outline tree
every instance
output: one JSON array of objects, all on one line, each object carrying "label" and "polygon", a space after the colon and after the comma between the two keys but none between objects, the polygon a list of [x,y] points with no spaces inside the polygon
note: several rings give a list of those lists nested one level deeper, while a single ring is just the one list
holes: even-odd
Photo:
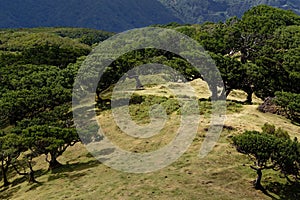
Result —
[{"label": "tree", "polygon": [[299,155],[300,151],[299,145],[296,139],[293,141],[291,140],[286,132],[281,129],[275,129],[273,125],[265,124],[263,128],[263,132],[251,131],[245,131],[243,134],[232,137],[233,144],[236,148],[238,152],[248,155],[254,161],[254,165],[249,166],[257,172],[257,177],[254,183],[255,189],[261,189],[263,188],[261,184],[262,176],[262,171],[266,169],[271,169],[277,171],[279,170],[282,173],[288,178],[289,175],[293,175],[297,179],[299,175]]},{"label": "tree", "polygon": [[[31,152],[26,153],[28,152],[24,153],[24,154],[23,158],[19,160],[16,160],[12,165],[14,169],[19,175],[28,176],[28,182],[31,183],[35,183],[37,182],[35,178],[35,173],[33,169],[33,158],[34,158],[38,155],[33,152],[29,151]],[[20,166],[23,170],[23,172],[22,172],[19,170]],[[27,173],[27,168],[29,168],[29,170]]]},{"label": "tree", "polygon": [[[300,32],[300,25],[289,25],[291,26],[281,27],[275,30],[271,38],[266,41],[266,45],[262,47],[259,53],[260,56],[257,57],[255,63],[260,67],[257,74],[259,74],[260,77],[256,79],[257,86],[256,93],[260,97],[264,98],[269,96],[274,97],[276,91],[282,91],[296,93],[300,92],[299,87],[300,89],[299,80],[300,82],[299,65],[299,60],[300,56],[299,52]],[[266,78],[271,77],[273,78]]]},{"label": "tree", "polygon": [[45,31],[37,29],[33,34],[29,31],[25,30],[21,32],[16,31],[12,34],[5,31],[0,35],[2,43],[0,46],[1,50],[0,55],[0,126],[10,133],[0,135],[1,169],[4,185],[8,185],[7,175],[9,169],[13,169],[20,175],[28,176],[29,182],[35,182],[34,172],[33,167],[34,163],[33,158],[42,154],[46,155],[50,170],[57,167],[61,164],[56,160],[68,147],[75,144],[79,139],[74,127],[71,109],[72,92],[75,75],[84,59],[81,55],[87,55],[92,49],[88,46],[79,42],[79,38],[89,42],[101,40],[101,35],[94,34],[95,38],[88,38],[84,39],[82,35],[77,39],[71,39],[66,36],[63,38],[51,32],[57,29]]},{"label": "tree", "polygon": [[294,25],[300,25],[300,17],[296,14],[291,11],[287,11],[285,10],[279,9],[264,5],[260,5],[253,8],[246,12],[243,16],[241,21],[237,25],[241,32],[240,36],[241,42],[236,44],[241,45],[239,49],[240,49],[242,54],[242,58],[245,57],[245,62],[248,60],[255,61],[255,56],[261,47],[265,44],[268,39],[273,38],[274,31],[279,28],[282,27]]},{"label": "tree", "polygon": [[[61,165],[57,162],[57,157],[61,155],[68,147],[73,145],[77,142],[79,142],[79,138],[74,127],[73,117],[72,115],[70,102],[62,105],[55,107],[51,110],[39,113],[35,118],[25,118],[21,121],[18,122],[16,127],[14,128],[14,132],[19,135],[22,135],[26,140],[28,147],[31,151],[28,155],[28,163],[33,156],[41,155],[42,154],[46,155],[46,159],[49,164],[49,169],[53,169]],[[52,156],[50,160],[48,159],[49,155]]]},{"label": "tree", "polygon": [[28,90],[26,89],[14,91],[10,91],[5,93],[0,100],[0,106],[1,104],[0,113],[3,119],[8,119],[11,125],[15,125],[16,123],[24,118],[33,118],[37,114],[41,112],[45,111],[49,109],[53,109],[54,107],[71,100],[71,90],[64,88],[60,86],[56,86],[52,87],[43,87],[39,89],[35,90]]},{"label": "tree", "polygon": [[66,37],[79,40],[82,43],[86,44],[90,46],[103,41],[110,37],[114,35],[113,33],[103,31],[99,30],[83,28],[59,28],[52,31],[56,34],[57,34],[62,37]]},{"label": "tree", "polygon": [[237,150],[239,152],[243,154],[249,155],[254,161],[254,165],[251,165],[251,168],[255,170],[257,174],[257,177],[254,183],[255,188],[257,189],[261,189],[262,187],[261,183],[262,175],[262,171],[265,169],[270,169],[274,167],[272,162],[271,161],[271,157],[272,153],[276,150],[275,143],[275,137],[264,134],[254,131],[246,131],[241,135],[233,137],[233,143]]},{"label": "tree", "polygon": [[[89,46],[67,37],[61,37],[57,35],[46,31],[42,32],[43,31],[31,32],[29,31],[19,32],[17,30],[15,34],[4,33],[5,42],[1,46],[2,49],[9,52],[18,52],[17,54],[13,54],[5,53],[9,56],[5,63],[12,64],[21,63],[19,64],[54,65],[63,68],[67,67],[68,64],[76,62],[76,59],[81,56],[88,55],[91,50],[90,46]],[[16,60],[17,57],[20,60]],[[12,61],[18,61],[16,62],[10,62]]]},{"label": "tree", "polygon": [[[147,49],[141,49],[130,52],[123,55],[109,65],[105,70],[98,85],[96,92],[98,101],[102,101],[101,94],[102,92],[107,90],[110,86],[115,84],[125,75],[129,78],[135,78],[137,87],[142,85],[142,84],[139,78],[140,73],[133,68],[141,65],[155,62],[155,63],[162,64],[169,66],[178,71],[188,80],[192,80],[201,77],[200,73],[189,63],[185,59],[178,55],[174,53],[163,50],[152,48]],[[95,77],[96,72],[89,74],[85,74],[84,81],[88,85]],[[148,73],[156,73],[156,70],[150,71],[149,69]],[[132,74],[127,73],[129,70]],[[90,72],[92,70],[89,68]]]},{"label": "tree", "polygon": [[276,105],[280,106],[288,117],[290,119],[296,122],[300,123],[300,94],[297,94],[289,92],[275,92],[276,98],[274,98],[274,101]]},{"label": "tree", "polygon": [[199,29],[197,33],[194,33],[194,37],[193,38],[199,42],[203,47],[206,51],[212,52],[216,54],[220,54],[224,55],[229,53],[230,51],[226,46],[225,37],[227,34],[227,27],[222,23],[215,23],[217,24],[207,22],[202,25],[197,29]]},{"label": "tree", "polygon": [[1,166],[2,176],[4,184],[4,186],[8,186],[9,182],[7,177],[7,173],[11,164],[16,161],[16,160],[20,155],[23,151],[24,152],[27,148],[24,146],[22,137],[19,136],[15,134],[10,134],[12,133],[7,134],[1,133],[0,140],[0,156]]},{"label": "tree", "polygon": [[39,65],[17,65],[0,68],[0,74],[4,76],[0,80],[1,86],[0,91],[0,118],[3,124],[8,124],[15,125],[16,123],[24,118],[34,118],[39,113],[46,111],[52,110],[54,107],[71,101],[74,78],[83,59],[79,59],[78,63],[70,64],[66,69],[61,69],[55,66]]},{"label": "tree", "polygon": [[[297,49],[299,45],[299,31],[300,17],[289,11],[282,10],[262,5],[253,8],[246,12],[241,20],[234,17],[228,20],[224,24],[220,23],[219,24],[207,23],[196,28],[190,28],[194,31],[191,35],[203,45],[205,49],[219,56],[213,56],[221,72],[225,82],[226,88],[226,93],[229,94],[231,88],[242,89],[248,94],[247,101],[251,103],[251,98],[253,93],[262,98],[273,96],[275,92],[281,89],[292,92],[298,93],[300,76],[298,70],[297,63],[299,59],[299,49]],[[222,58],[222,55],[236,59],[235,63],[228,58]],[[188,28],[177,28],[175,29],[183,32]],[[227,71],[227,74],[221,71]],[[231,72],[231,76],[228,72]]]},{"label": "tree", "polygon": [[227,56],[223,56],[219,54],[210,53],[210,54],[216,63],[216,65],[218,68],[221,74],[225,86],[225,90],[226,98],[230,93],[231,91],[235,89],[239,89],[244,91],[247,93],[247,97],[246,102],[248,103],[252,103],[252,97],[255,87],[253,71],[258,67],[255,65],[250,63],[242,64],[240,61],[233,57]]},{"label": "tree", "polygon": [[[73,146],[75,143],[80,142],[76,130],[73,128],[64,128],[54,127],[46,125],[36,125],[27,128],[21,132],[28,141],[29,141],[29,145],[32,152],[36,152],[38,154],[43,154],[46,156],[46,160],[49,164],[49,170],[54,169],[62,165],[57,161],[58,157],[62,155],[69,146]],[[50,160],[49,158],[50,155]]]},{"label": "tree", "polygon": [[[282,10],[263,5],[261,5],[251,9],[244,14],[241,20],[234,18],[228,19],[223,28],[225,33],[223,37],[224,46],[225,46],[229,55],[238,55],[242,64],[248,65],[251,76],[251,87],[245,88],[249,93],[253,92],[261,98],[265,98],[269,96],[273,97],[275,92],[281,90],[294,92],[295,90],[299,90],[299,76],[297,64],[299,57],[299,50],[297,49],[299,45],[299,28],[297,29],[300,23],[300,17],[291,11]],[[253,66],[255,70],[251,70]]]},{"label": "tree", "polygon": [[277,149],[272,156],[272,158],[273,162],[276,167],[273,169],[278,170],[286,177],[286,178],[289,182],[293,182],[292,181],[289,177],[289,175],[292,175],[295,181],[298,181],[299,179],[300,161],[299,163],[300,150],[300,146],[296,137],[294,140],[289,139],[287,140],[279,140],[276,146]]}]

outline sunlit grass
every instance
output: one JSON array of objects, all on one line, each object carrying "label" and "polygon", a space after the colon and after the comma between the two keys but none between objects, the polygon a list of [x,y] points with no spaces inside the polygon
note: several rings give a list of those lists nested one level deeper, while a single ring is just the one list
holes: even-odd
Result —
[{"label": "sunlit grass", "polygon": [[[199,107],[201,118],[196,137],[187,151],[179,159],[169,166],[155,172],[140,174],[134,174],[117,171],[102,164],[92,157],[82,144],[78,144],[68,149],[58,160],[65,165],[53,172],[47,171],[47,164],[42,156],[35,159],[34,170],[38,171],[36,184],[28,184],[21,176],[9,177],[12,184],[9,188],[1,188],[0,199],[7,199],[29,200],[52,199],[138,199],[209,199],[213,200],[220,199],[224,200],[241,199],[249,200],[256,199],[272,199],[259,191],[253,189],[252,182],[256,176],[256,172],[249,167],[252,163],[247,156],[238,153],[231,145],[231,137],[246,130],[261,130],[261,126],[267,122],[287,130],[291,136],[300,136],[300,127],[292,124],[284,117],[266,113],[260,113],[257,109],[257,105],[242,105],[246,97],[242,92],[236,91],[227,103],[227,114],[224,129],[214,149],[205,158],[201,159],[197,156],[210,124],[210,112],[211,103],[207,101],[199,101]],[[180,124],[180,113],[177,108],[168,112],[169,116],[163,129],[158,134],[146,139],[134,138],[127,135],[120,130],[114,121],[110,110],[102,111],[98,117],[99,122],[106,135],[113,143],[126,150],[140,153],[153,151],[166,145],[174,138]],[[152,98],[152,103],[138,104],[131,104],[130,109],[133,120],[142,125],[149,123],[149,107],[154,102],[165,102],[167,107],[176,102],[162,96],[150,96],[158,92],[156,86],[150,95],[147,90],[137,92],[137,95]],[[276,183],[285,184],[285,179],[281,178],[278,173],[269,170],[264,172],[262,184],[271,189],[275,190],[272,184]],[[204,91],[204,83],[193,83],[197,91]],[[276,194],[271,193],[274,197],[279,198]],[[204,96],[208,94],[200,94]]]}]

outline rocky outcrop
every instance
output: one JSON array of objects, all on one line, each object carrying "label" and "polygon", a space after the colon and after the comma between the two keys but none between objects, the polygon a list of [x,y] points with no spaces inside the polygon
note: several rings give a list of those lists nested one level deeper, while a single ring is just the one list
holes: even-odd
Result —
[{"label": "rocky outcrop", "polygon": [[264,100],[263,104],[261,104],[258,108],[258,110],[264,113],[271,113],[276,114],[283,115],[283,113],[281,107],[276,105],[273,101],[274,98],[277,98],[275,97],[268,97]]}]

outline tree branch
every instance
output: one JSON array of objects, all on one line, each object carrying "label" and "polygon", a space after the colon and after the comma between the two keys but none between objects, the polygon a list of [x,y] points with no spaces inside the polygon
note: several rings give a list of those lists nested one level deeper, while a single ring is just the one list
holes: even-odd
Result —
[{"label": "tree branch", "polygon": [[28,175],[28,173],[26,172],[23,173],[19,171],[16,165],[13,165],[14,170],[20,175]]}]

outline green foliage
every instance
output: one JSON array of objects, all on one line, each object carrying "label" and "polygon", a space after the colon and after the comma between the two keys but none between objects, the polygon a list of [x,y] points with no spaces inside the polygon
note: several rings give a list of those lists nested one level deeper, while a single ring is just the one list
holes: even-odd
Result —
[{"label": "green foliage", "polygon": [[288,178],[288,175],[293,175],[296,180],[298,180],[300,173],[299,175],[300,165],[299,159],[300,151],[300,146],[297,140],[297,138],[293,141],[289,139],[287,140],[282,140],[278,142],[276,146],[277,150],[273,153],[272,158],[272,160],[277,169],[282,173]]},{"label": "green foliage", "polygon": [[130,100],[131,105],[129,109],[133,120],[140,121],[144,123],[149,123],[150,119],[149,112],[152,107],[153,111],[152,109],[153,112],[157,111],[155,109],[157,105],[161,105],[164,109],[167,115],[170,115],[175,112],[179,112],[180,110],[180,104],[178,100],[171,98],[155,96],[151,95],[143,96],[137,95],[135,94]]},{"label": "green foliage", "polygon": [[[61,67],[66,67],[70,63],[76,62],[76,58],[90,53],[91,49],[89,46],[67,37],[61,37],[58,35],[53,33],[49,30],[35,30],[26,30],[22,31],[5,31],[0,33],[0,40],[2,41],[0,45],[0,50],[7,52],[14,52],[14,54],[10,53],[2,53],[0,58],[4,61],[5,64],[14,64],[18,63],[23,64],[31,64],[40,65],[44,64],[49,65],[53,65]],[[75,33],[80,30],[70,29]]]},{"label": "green foliage", "polygon": [[69,38],[78,40],[81,43],[86,44],[90,46],[103,41],[107,39],[113,35],[113,33],[103,31],[92,29],[79,28],[75,29],[67,28],[58,28],[60,29],[55,29],[53,32],[57,34],[62,37],[67,37]]},{"label": "green foliage", "polygon": [[[28,150],[35,155],[44,154],[51,157],[49,164],[50,169],[59,166],[57,159],[68,147],[79,141],[74,126],[71,109],[71,102],[74,79],[85,57],[91,50],[93,45],[107,38],[112,34],[95,30],[62,28],[48,29],[39,29],[4,30],[0,32],[0,120],[1,128],[12,127],[12,133],[5,134],[0,131],[0,147],[2,163],[2,173],[7,173],[9,167],[21,152]],[[200,42],[210,54],[219,70],[224,81],[226,94],[235,89],[241,89],[248,93],[248,101],[254,91],[261,98],[276,95],[275,103],[280,106],[293,121],[299,122],[300,110],[299,82],[300,84],[299,65],[300,24],[298,16],[288,11],[284,11],[264,6],[260,6],[248,11],[242,19],[232,18],[225,23],[206,23],[202,25],[188,25],[170,24],[165,27],[172,28],[193,38]],[[233,142],[239,152],[249,155],[256,161],[254,167],[257,171],[270,168],[280,171],[287,176],[292,175],[297,178],[299,174],[299,146],[297,140],[292,141],[286,131],[266,123],[262,128],[262,132],[248,131],[240,135],[233,137]],[[98,86],[98,97],[111,88],[123,75],[130,77],[126,72],[134,67],[149,63],[157,63],[169,66],[181,73],[188,80],[204,77],[194,69],[189,62],[174,53],[156,49],[141,49],[123,55],[116,60],[106,69]],[[136,121],[149,122],[149,111],[152,106],[158,104],[164,107],[168,115],[180,111],[180,102],[173,98],[133,95],[130,101],[130,111]],[[201,114],[209,114],[211,107],[210,102],[205,101],[199,103]],[[102,140],[101,136],[91,136],[87,134],[87,138],[82,139],[86,142]],[[239,111],[240,106],[229,102],[229,110],[235,112]],[[178,77],[169,74],[164,76],[173,81],[177,81]],[[91,72],[90,76],[85,77],[88,83],[96,76]],[[97,130],[96,125],[86,130]],[[149,70],[149,74],[157,72]]]},{"label": "green foliage", "polygon": [[0,73],[2,77],[0,80],[1,85],[0,92],[0,102],[1,106],[0,119],[5,125],[8,120],[10,124],[14,124],[24,118],[33,118],[41,112],[48,111],[71,100],[74,78],[80,66],[82,59],[79,59],[78,63],[73,63],[62,69],[55,66],[39,65],[16,65],[0,68]]},{"label": "green foliage", "polygon": [[59,86],[50,88],[46,87],[43,87],[37,90],[29,90],[25,89],[16,91],[10,91],[5,93],[0,100],[1,110],[1,118],[7,119],[12,124],[16,124],[16,122],[26,117],[32,118],[38,113],[51,109],[63,103],[71,100],[71,91]]},{"label": "green foliage", "polygon": [[12,65],[21,61],[20,60],[24,59],[23,58],[21,53],[17,52],[1,51],[0,49],[0,62],[1,64],[0,68],[4,66],[7,66]]},{"label": "green foliage", "polygon": [[74,126],[73,122],[72,117],[71,107],[70,103],[66,103],[55,107],[51,110],[37,114],[34,118],[24,118],[20,121],[17,122],[17,126],[14,128],[17,129],[22,130],[32,126],[39,125],[44,125],[53,126],[61,128],[69,128]]},{"label": "green foliage", "polygon": [[[266,45],[262,47],[259,53],[261,56],[256,59],[255,61],[260,68],[259,71],[261,75],[257,79],[257,91],[258,95],[262,97],[273,96],[276,91],[282,91],[296,93],[300,92],[299,87],[300,89],[299,82],[300,78],[299,71],[299,63],[298,63],[300,55],[299,52],[300,36],[299,34],[300,30],[300,26],[290,25],[292,26],[281,27],[275,30],[274,34],[266,41]],[[263,77],[272,77],[272,79],[267,79]]]},{"label": "green foliage", "polygon": [[[125,73],[132,69],[133,74],[138,74],[145,75],[142,73],[153,74],[157,74],[157,70],[153,69],[150,69],[145,72],[139,71],[134,70],[134,67],[140,66],[144,64],[154,63],[161,64],[171,67],[180,73],[188,80],[192,80],[201,77],[200,73],[188,62],[180,56],[168,51],[151,48],[147,49],[143,49],[137,50],[124,54],[114,61],[105,70],[98,85],[97,92],[98,99],[101,99],[100,94],[108,89],[112,85],[118,82],[122,78],[130,78],[130,74]],[[87,82],[95,78],[95,76],[92,72],[91,74],[85,76],[84,78]],[[166,74],[172,77],[172,81],[176,81],[179,79],[174,75]],[[95,63],[92,64],[95,65]]]},{"label": "green foliage", "polygon": [[27,149],[24,143],[24,139],[20,136],[15,134],[10,134],[12,133],[7,134],[1,133],[0,138],[0,167],[1,165],[2,178],[5,186],[9,185],[9,181],[8,180],[7,175],[9,168],[9,167],[12,163],[16,162],[17,159],[23,151],[27,150]]},{"label": "green foliage", "polygon": [[55,127],[47,125],[35,125],[22,130],[22,134],[28,141],[31,150],[39,154],[44,154],[48,157],[49,154],[51,156],[51,160],[46,159],[49,163],[49,169],[53,169],[59,166],[57,159],[69,146],[72,146],[79,141],[79,139],[76,130],[73,128],[65,128]]},{"label": "green foliage", "polygon": [[242,18],[243,23],[242,27],[249,32],[260,34],[273,34],[273,33],[277,28],[285,26],[295,25],[299,25],[300,23],[300,16],[291,11],[287,11],[280,9],[279,9],[264,5],[260,5],[251,9],[244,14]]},{"label": "green foliage", "polygon": [[16,65],[8,66],[0,68],[0,73],[2,78],[0,79],[2,94],[10,90],[19,90],[26,89],[31,90],[35,88],[50,87],[56,80],[59,75],[60,71],[57,67],[53,66],[41,65],[33,65],[29,64],[27,65]]},{"label": "green foliage", "polygon": [[237,151],[241,153],[246,154],[252,155],[256,159],[256,163],[259,167],[266,168],[270,165],[271,160],[271,156],[274,151],[276,151],[276,137],[271,135],[263,134],[260,133],[256,131],[247,131],[242,134],[234,137],[233,138],[232,137],[233,143],[236,147]]},{"label": "green foliage", "polygon": [[233,58],[227,56],[223,56],[220,54],[215,54],[211,53],[212,58],[213,58],[216,63],[216,65],[220,71],[226,88],[226,94],[228,95],[231,90],[236,89],[242,89],[242,87],[243,81],[247,79],[247,77],[246,70],[242,68],[242,64],[237,60]]},{"label": "green foliage", "polygon": [[[263,127],[263,132],[251,131],[247,131],[242,134],[232,137],[233,144],[236,148],[238,152],[248,155],[255,161],[254,164],[251,168],[257,170],[272,169],[276,171],[278,170],[282,173],[288,178],[289,175],[293,175],[293,177],[297,180],[299,176],[300,167],[299,163],[300,147],[296,138],[295,140],[291,140],[287,132],[280,128],[276,130],[275,125],[265,124]],[[261,177],[261,173],[259,176]]]},{"label": "green foliage", "polygon": [[[25,150],[24,161],[29,168],[29,173],[22,173],[18,171],[18,164],[10,160],[6,156],[2,172],[6,173],[10,166],[14,167],[19,174],[30,176],[30,181],[34,181],[32,162],[32,158],[41,154],[50,155],[49,168],[54,168],[60,165],[56,159],[70,146],[79,141],[78,136],[74,128],[71,109],[72,90],[75,76],[84,58],[80,57],[89,53],[91,48],[88,46],[77,41],[66,36],[63,38],[54,33],[57,29],[31,29],[4,31],[0,33],[1,42],[0,47],[2,50],[0,54],[1,61],[4,61],[0,67],[0,118],[1,128],[11,127],[8,134],[0,137],[5,141],[10,142],[10,138],[15,138],[15,142],[21,141],[16,145],[9,143],[2,143],[7,146],[1,146],[0,150],[6,150],[8,146],[20,148],[8,149],[19,154]],[[62,29],[76,34],[77,29]],[[7,180],[4,184],[8,184]]]},{"label": "green foliage", "polygon": [[277,92],[275,93],[276,97],[274,100],[275,103],[282,108],[287,116],[294,121],[299,123],[300,121],[300,94],[298,94],[287,92]]},{"label": "green foliage", "polygon": [[212,23],[205,23],[199,28],[197,33],[194,38],[207,50],[211,52],[223,54],[227,54],[229,50],[226,46],[225,38],[227,34],[227,31],[224,25],[225,24],[219,23],[216,24]]},{"label": "green foliage", "polygon": [[[299,87],[300,78],[298,66],[299,54],[299,29],[300,17],[292,12],[279,9],[268,6],[262,5],[253,8],[246,12],[242,19],[235,17],[230,18],[224,23],[207,23],[200,25],[195,25],[173,26],[174,29],[191,37],[198,41],[211,55],[220,71],[225,84],[227,96],[232,89],[243,89],[248,95],[247,101],[250,103],[253,91],[259,98],[273,97],[275,92],[282,90],[295,93],[299,93]],[[187,2],[180,2],[179,4],[187,5]],[[184,66],[178,63],[174,65]],[[198,1],[193,3],[197,5]]]},{"label": "green foliage", "polygon": [[263,127],[262,128],[262,132],[270,135],[274,135],[276,137],[288,140],[290,139],[290,137],[287,131],[286,131],[281,128],[276,129],[275,127],[276,126],[268,123],[265,123]]}]

